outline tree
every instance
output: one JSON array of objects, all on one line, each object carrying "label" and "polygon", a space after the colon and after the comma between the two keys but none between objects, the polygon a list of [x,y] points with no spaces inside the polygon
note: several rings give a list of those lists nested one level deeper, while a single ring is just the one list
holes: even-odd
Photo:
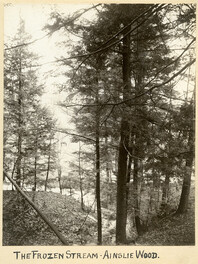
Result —
[{"label": "tree", "polygon": [[184,135],[183,139],[185,139],[185,147],[184,156],[185,164],[183,180],[182,190],[178,208],[177,211],[178,214],[187,212],[188,207],[188,203],[190,191],[191,181],[192,169],[193,171],[194,151],[195,140],[194,136],[195,134],[194,131],[194,106],[193,102],[190,104],[186,105],[186,104],[181,107],[178,119],[179,121],[180,119],[181,131],[183,131]]},{"label": "tree", "polygon": [[[28,120],[29,108],[30,110],[29,104],[34,96],[36,104],[37,97],[40,93],[41,88],[37,83],[37,79],[34,72],[31,68],[31,60],[35,60],[35,56],[27,50],[27,47],[19,47],[19,48],[6,52],[5,59],[5,116],[5,121],[9,119],[10,121],[5,128],[6,129],[13,133],[9,133],[7,134],[4,130],[4,136],[6,137],[5,142],[13,144],[13,149],[15,149],[15,157],[16,166],[14,165],[16,169],[16,180],[18,185],[21,186],[22,174],[22,165],[24,142],[24,137],[26,129],[26,120]],[[17,35],[17,36],[13,41],[18,44],[22,43],[29,38],[25,32],[25,26],[23,21],[21,19]],[[7,148],[5,145],[5,151]]]},{"label": "tree", "polygon": [[[6,50],[5,55],[4,88],[4,142],[4,164],[7,169],[7,172],[12,171],[12,177],[16,176],[16,181],[19,186],[24,185],[24,181],[31,183],[34,182],[33,186],[36,191],[37,184],[37,173],[42,171],[47,170],[45,163],[46,156],[49,149],[49,143],[50,137],[54,137],[52,130],[55,122],[51,117],[48,111],[41,106],[40,100],[43,90],[43,86],[38,79],[36,70],[31,67],[37,56],[30,52],[27,46],[21,45],[20,44],[30,39],[30,37],[25,31],[25,25],[23,20],[21,20],[17,34],[13,41],[18,46],[15,48],[10,50]],[[51,160],[51,164],[54,159],[55,155],[53,153]],[[31,176],[34,175],[34,180],[32,181]]]},{"label": "tree", "polygon": [[[72,94],[62,106],[67,107],[74,107],[76,115],[74,119],[78,133],[87,142],[92,142],[96,143],[96,170],[102,172],[104,160],[98,158],[103,146],[107,147],[107,128],[111,125],[112,130],[109,134],[118,151],[117,170],[117,193],[116,236],[117,244],[128,243],[126,235],[127,210],[131,205],[134,209],[134,216],[138,235],[142,234],[144,228],[140,213],[139,197],[141,183],[148,183],[146,176],[153,177],[149,171],[159,172],[158,180],[165,178],[164,191],[164,198],[167,194],[171,170],[178,170],[178,161],[172,157],[175,153],[171,144],[175,138],[176,128],[170,125],[173,113],[177,113],[176,101],[174,87],[185,70],[191,66],[195,60],[186,61],[190,58],[186,54],[195,41],[194,37],[185,47],[182,46],[180,54],[174,52],[170,42],[175,40],[179,36],[185,37],[184,20],[177,19],[183,5],[175,7],[171,5],[111,5],[103,5],[92,25],[76,24],[68,24],[66,19],[57,14],[53,16],[55,20],[54,27],[59,22],[74,33],[81,35],[82,40],[71,53],[71,58],[75,60],[69,64],[63,57],[62,61],[73,69],[71,85]],[[128,200],[131,194],[129,187],[131,181],[133,181],[133,204],[129,204]],[[187,12],[188,17],[193,17],[193,12]],[[173,21],[169,20],[172,15],[176,19]],[[179,146],[179,139],[175,145]],[[161,167],[156,169],[157,163]],[[101,178],[98,172],[97,179]],[[182,59],[185,65],[181,64]],[[71,103],[71,98],[75,103]],[[97,163],[100,159],[101,164]]]}]

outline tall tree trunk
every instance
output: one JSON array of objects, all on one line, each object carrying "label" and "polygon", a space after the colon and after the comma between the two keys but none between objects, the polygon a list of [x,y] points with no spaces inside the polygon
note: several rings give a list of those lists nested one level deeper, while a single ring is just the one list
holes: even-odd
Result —
[{"label": "tall tree trunk", "polygon": [[23,122],[22,115],[22,82],[21,78],[22,73],[21,62],[21,57],[20,60],[19,77],[19,84],[18,89],[19,87],[18,100],[18,135],[17,152],[17,160],[16,177],[16,182],[18,186],[21,186],[21,171],[22,153],[22,126]]},{"label": "tall tree trunk", "polygon": [[[102,224],[101,209],[100,192],[100,154],[99,137],[99,132],[97,127],[96,142],[96,191],[97,207],[97,211],[98,229],[98,244],[102,244]],[[97,126],[98,128],[98,125]]]},{"label": "tall tree trunk", "polygon": [[34,184],[33,191],[36,191],[37,185],[37,162],[38,156],[37,158],[38,144],[38,130],[36,134],[35,150],[34,167]]},{"label": "tall tree trunk", "polygon": [[[133,195],[134,207],[135,223],[138,235],[141,235],[144,231],[144,226],[141,222],[140,213],[140,193],[139,189],[140,189],[141,182],[143,179],[143,166],[142,155],[143,149],[142,138],[142,134],[143,120],[139,118],[139,112],[143,111],[143,106],[140,104],[144,102],[144,98],[142,97],[138,98],[138,96],[136,100],[135,98],[135,103],[136,103],[134,111],[135,120],[135,124],[133,128],[134,138],[133,142],[134,146],[134,159],[133,182]],[[137,27],[136,36],[137,40],[136,41],[136,48],[135,59],[137,60],[135,78],[135,94],[136,96],[141,93],[144,92],[144,88],[143,84],[144,82],[143,78],[144,74],[144,68],[142,67],[141,46],[141,41],[139,38],[139,30]],[[137,26],[139,22],[137,21]],[[141,175],[142,177],[139,176]]]},{"label": "tall tree trunk", "polygon": [[96,129],[95,133],[96,145],[95,143],[96,151],[96,193],[97,209],[97,213],[98,231],[98,244],[101,245],[102,243],[102,218],[101,207],[100,188],[100,145],[99,141],[100,137],[100,108],[98,104],[99,104],[99,94],[98,79],[98,75],[97,78],[97,83],[96,102],[97,106],[96,113]]},{"label": "tall tree trunk", "polygon": [[111,159],[108,147],[108,133],[107,131],[106,120],[104,124],[105,126],[105,151],[106,167],[106,174],[107,190],[107,198],[106,205],[107,209],[109,205],[110,204],[112,203],[112,199],[111,184],[112,181],[111,176],[111,169],[110,162],[111,164]]},{"label": "tall tree trunk", "polygon": [[140,217],[139,197],[139,190],[138,186],[139,182],[138,176],[139,168],[139,162],[137,156],[138,154],[136,150],[135,152],[134,162],[133,179],[133,194],[134,200],[133,198],[134,203],[134,207],[135,223],[138,235],[141,235],[142,233],[142,227]]},{"label": "tall tree trunk", "polygon": [[192,169],[194,157],[194,133],[192,129],[189,133],[188,144],[190,152],[187,156],[186,159],[186,169],[183,181],[182,190],[179,205],[176,213],[178,214],[182,214],[186,212],[188,208],[189,195],[190,193],[191,179]]},{"label": "tall tree trunk", "polygon": [[[116,244],[126,244],[126,223],[127,213],[126,194],[126,190],[127,168],[127,161],[128,153],[127,151],[129,143],[129,123],[127,115],[123,110],[121,122],[119,150],[118,163],[117,189],[117,194],[116,229]],[[129,98],[130,90],[130,34],[129,34],[123,38],[123,63],[122,67],[123,75],[123,100],[127,100]],[[125,31],[123,34],[127,33]]]},{"label": "tall tree trunk", "polygon": [[131,176],[131,171],[132,159],[132,155],[129,155],[127,170],[127,180],[126,185],[127,183],[126,190],[126,205],[128,210],[128,206],[129,202],[128,203],[129,195],[130,182]]}]

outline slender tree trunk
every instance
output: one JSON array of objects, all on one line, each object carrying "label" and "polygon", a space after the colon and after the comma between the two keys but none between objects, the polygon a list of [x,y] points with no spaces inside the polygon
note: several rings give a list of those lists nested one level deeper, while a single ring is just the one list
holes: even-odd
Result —
[{"label": "slender tree trunk", "polygon": [[134,207],[135,223],[138,235],[141,235],[142,233],[142,227],[140,217],[139,197],[139,190],[138,186],[139,182],[138,175],[139,168],[138,159],[136,155],[138,155],[136,151],[135,150],[135,154],[136,158],[135,156],[134,161],[133,180],[133,187]]},{"label": "slender tree trunk", "polygon": [[83,193],[83,186],[82,182],[81,167],[81,155],[80,157],[81,152],[80,145],[80,140],[79,142],[79,172],[80,186],[81,201],[81,208],[84,212],[84,208]]},{"label": "slender tree trunk", "polygon": [[18,151],[17,156],[17,160],[16,177],[16,182],[18,186],[21,186],[21,170],[22,152],[22,126],[23,122],[22,117],[22,83],[21,76],[22,72],[21,67],[21,59],[20,57],[20,61],[19,78],[19,84],[18,89],[19,87],[18,100],[18,138],[17,149]]},{"label": "slender tree trunk", "polygon": [[128,208],[129,201],[128,203],[129,195],[130,180],[131,178],[131,169],[132,161],[132,157],[130,154],[129,157],[127,169],[127,181],[126,185],[127,183],[126,190],[126,202],[127,206],[126,204],[127,208]]},{"label": "slender tree trunk", "polygon": [[38,130],[36,134],[35,150],[34,167],[34,185],[33,190],[36,191],[37,185],[37,162],[38,156],[37,158],[38,144]]},{"label": "slender tree trunk", "polygon": [[96,141],[96,192],[97,206],[97,210],[98,228],[98,244],[102,244],[102,224],[101,209],[100,192],[100,154],[99,139],[99,135],[98,130],[97,128]]},{"label": "slender tree trunk", "polygon": [[36,191],[37,183],[37,158],[35,155],[34,164],[34,185],[33,190]]},{"label": "slender tree trunk", "polygon": [[[122,120],[121,118],[120,139],[119,149],[118,164],[117,189],[117,196],[116,229],[116,244],[126,244],[126,222],[127,214],[126,191],[127,167],[127,160],[128,154],[127,150],[129,145],[129,123],[127,114],[123,109]],[[129,34],[123,38],[123,63],[122,67],[123,73],[123,100],[127,100],[129,98],[130,90],[130,34]],[[124,35],[127,32],[123,32]]]},{"label": "slender tree trunk", "polygon": [[[100,137],[100,109],[98,103],[99,105],[99,86],[96,95],[96,104],[98,105],[96,111],[96,132],[95,136],[96,142],[95,146],[96,148],[96,193],[97,209],[97,213],[98,231],[98,244],[101,245],[102,243],[102,218],[101,207],[100,188],[100,145],[99,141]],[[98,84],[98,76],[97,78],[97,86]]]},{"label": "slender tree trunk", "polygon": [[25,157],[23,158],[23,162],[22,175],[22,187],[24,187],[25,181]]},{"label": "slender tree trunk", "polygon": [[111,170],[110,166],[111,158],[108,156],[110,155],[108,147],[108,136],[106,122],[105,123],[105,151],[106,167],[106,174],[107,190],[107,197],[106,206],[108,209],[108,205],[112,203],[112,199],[111,184],[112,181],[111,176]]},{"label": "slender tree trunk", "polygon": [[62,186],[61,182],[62,170],[60,165],[59,164],[58,171],[58,179],[60,191],[61,195],[62,193]]},{"label": "slender tree trunk", "polygon": [[45,191],[47,191],[47,185],[49,176],[50,168],[51,154],[51,139],[50,137],[49,151],[48,159],[47,170],[46,178],[45,183]]},{"label": "slender tree trunk", "polygon": [[[14,161],[14,165],[12,171],[11,178],[14,179],[14,173],[17,165],[17,161],[18,160]],[[12,185],[12,190],[14,190],[13,183]]]},{"label": "slender tree trunk", "polygon": [[162,204],[164,204],[164,205],[168,203],[169,190],[169,186],[170,178],[169,174],[167,173],[165,177],[165,180],[163,184],[162,195]]}]

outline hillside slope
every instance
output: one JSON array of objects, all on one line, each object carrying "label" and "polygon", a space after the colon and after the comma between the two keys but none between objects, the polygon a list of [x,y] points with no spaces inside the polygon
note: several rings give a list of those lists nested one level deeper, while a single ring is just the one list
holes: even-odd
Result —
[{"label": "hillside slope", "polygon": [[[67,240],[70,245],[76,245],[97,244],[97,222],[95,213],[87,211],[86,212],[82,211],[79,202],[72,197],[50,192],[27,192],[27,195],[32,198],[41,210],[55,225],[61,233]],[[24,199],[15,191],[4,191],[3,198],[3,245],[63,245],[56,236]],[[194,190],[191,194],[188,212],[183,215],[176,215],[172,214],[160,219],[156,216],[153,220],[148,232],[136,239],[135,243],[131,244],[131,246],[145,245],[162,246],[193,245],[195,244],[195,228],[194,205]],[[112,228],[113,223],[115,227],[115,219],[109,219],[110,212],[107,210],[103,210],[103,243],[107,245],[115,245],[115,240],[110,239],[115,233],[115,229],[116,228]]]},{"label": "hillside slope", "polygon": [[[97,238],[96,231],[96,226],[95,215],[92,213],[82,211],[78,202],[74,199],[72,197],[50,192],[27,192],[26,194],[37,204],[40,209],[54,224],[71,245],[75,244],[82,245],[93,241]],[[63,245],[46,224],[23,198],[15,191],[4,191],[3,196],[3,245]]]}]

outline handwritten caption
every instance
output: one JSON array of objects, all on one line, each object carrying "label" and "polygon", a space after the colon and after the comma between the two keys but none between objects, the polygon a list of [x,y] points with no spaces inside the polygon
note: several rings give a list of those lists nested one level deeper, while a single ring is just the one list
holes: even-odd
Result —
[{"label": "handwritten caption", "polygon": [[158,254],[155,252],[148,252],[144,250],[136,250],[133,252],[118,252],[114,253],[109,251],[110,250],[105,250],[104,253],[94,253],[84,252],[78,253],[80,252],[74,252],[70,250],[65,251],[67,252],[61,253],[56,252],[46,253],[40,252],[37,250],[33,250],[29,252],[14,251],[13,253],[16,260],[37,260],[42,259],[40,260],[47,259],[134,259],[132,258],[141,259],[154,259],[159,258]]}]

